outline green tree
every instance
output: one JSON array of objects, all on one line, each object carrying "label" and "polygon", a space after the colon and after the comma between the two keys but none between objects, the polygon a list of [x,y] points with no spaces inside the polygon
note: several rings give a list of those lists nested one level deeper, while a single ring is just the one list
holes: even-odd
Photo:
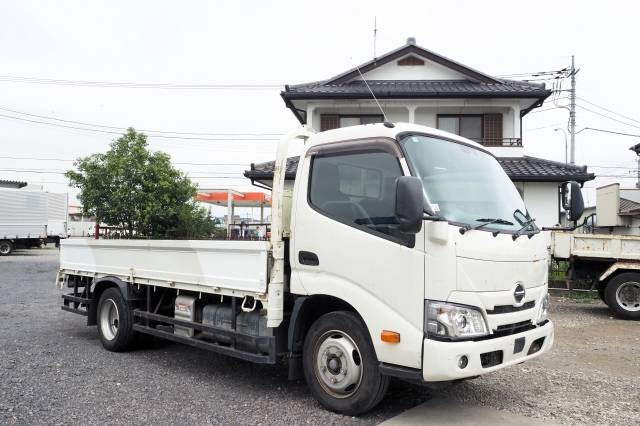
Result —
[{"label": "green tree", "polygon": [[83,206],[84,212],[95,215],[97,220],[108,225],[122,228],[125,237],[180,238],[204,238],[212,236],[216,230],[216,224],[207,211],[195,204],[196,187],[184,173],[172,167],[169,155],[162,152],[150,152],[147,147],[146,136],[130,127],[125,134],[113,142],[107,152],[94,154],[88,157],[78,159],[74,164],[78,170],[70,170],[66,174],[72,186],[80,189],[79,199]]}]

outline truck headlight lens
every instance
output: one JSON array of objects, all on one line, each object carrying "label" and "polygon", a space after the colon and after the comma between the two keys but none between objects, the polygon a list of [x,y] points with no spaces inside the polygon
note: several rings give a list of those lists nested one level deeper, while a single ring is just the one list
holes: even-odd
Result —
[{"label": "truck headlight lens", "polygon": [[488,335],[488,327],[482,313],[477,309],[471,307],[441,302],[429,301],[425,301],[426,316],[425,317],[425,330],[428,336],[455,339],[463,339]]},{"label": "truck headlight lens", "polygon": [[540,305],[540,307],[538,315],[537,323],[540,323],[548,319],[549,303],[550,302],[548,293],[545,293],[545,294],[541,300]]}]

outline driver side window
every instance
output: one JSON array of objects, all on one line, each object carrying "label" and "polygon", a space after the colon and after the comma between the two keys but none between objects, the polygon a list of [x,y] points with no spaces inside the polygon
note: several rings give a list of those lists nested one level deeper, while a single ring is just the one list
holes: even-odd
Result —
[{"label": "driver side window", "polygon": [[400,232],[394,213],[396,180],[402,173],[398,159],[386,151],[360,151],[354,152],[316,155],[312,160],[309,194],[309,201],[316,210],[342,223],[388,238],[405,242],[407,235]]}]

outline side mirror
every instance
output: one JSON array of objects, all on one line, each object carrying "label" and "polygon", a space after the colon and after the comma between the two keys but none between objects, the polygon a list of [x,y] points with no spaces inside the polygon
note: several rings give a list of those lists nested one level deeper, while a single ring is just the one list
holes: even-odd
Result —
[{"label": "side mirror", "polygon": [[424,198],[422,182],[419,178],[410,176],[402,176],[397,178],[396,183],[396,193],[394,213],[402,232],[413,234],[417,233],[421,230],[423,220],[425,203]]},{"label": "side mirror", "polygon": [[576,181],[569,181],[562,184],[561,188],[562,200],[562,206],[567,212],[568,218],[572,221],[577,221],[582,215],[584,211],[584,203],[580,186]]}]

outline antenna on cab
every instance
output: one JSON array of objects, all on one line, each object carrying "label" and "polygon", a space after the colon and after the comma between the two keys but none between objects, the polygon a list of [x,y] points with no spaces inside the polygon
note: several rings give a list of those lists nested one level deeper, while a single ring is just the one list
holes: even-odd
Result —
[{"label": "antenna on cab", "polygon": [[372,97],[376,103],[381,112],[383,116],[384,124],[385,127],[391,128],[395,127],[395,125],[387,120],[387,117],[384,111],[376,97],[370,86],[357,65],[356,64],[356,68],[360,76],[364,82]]}]

